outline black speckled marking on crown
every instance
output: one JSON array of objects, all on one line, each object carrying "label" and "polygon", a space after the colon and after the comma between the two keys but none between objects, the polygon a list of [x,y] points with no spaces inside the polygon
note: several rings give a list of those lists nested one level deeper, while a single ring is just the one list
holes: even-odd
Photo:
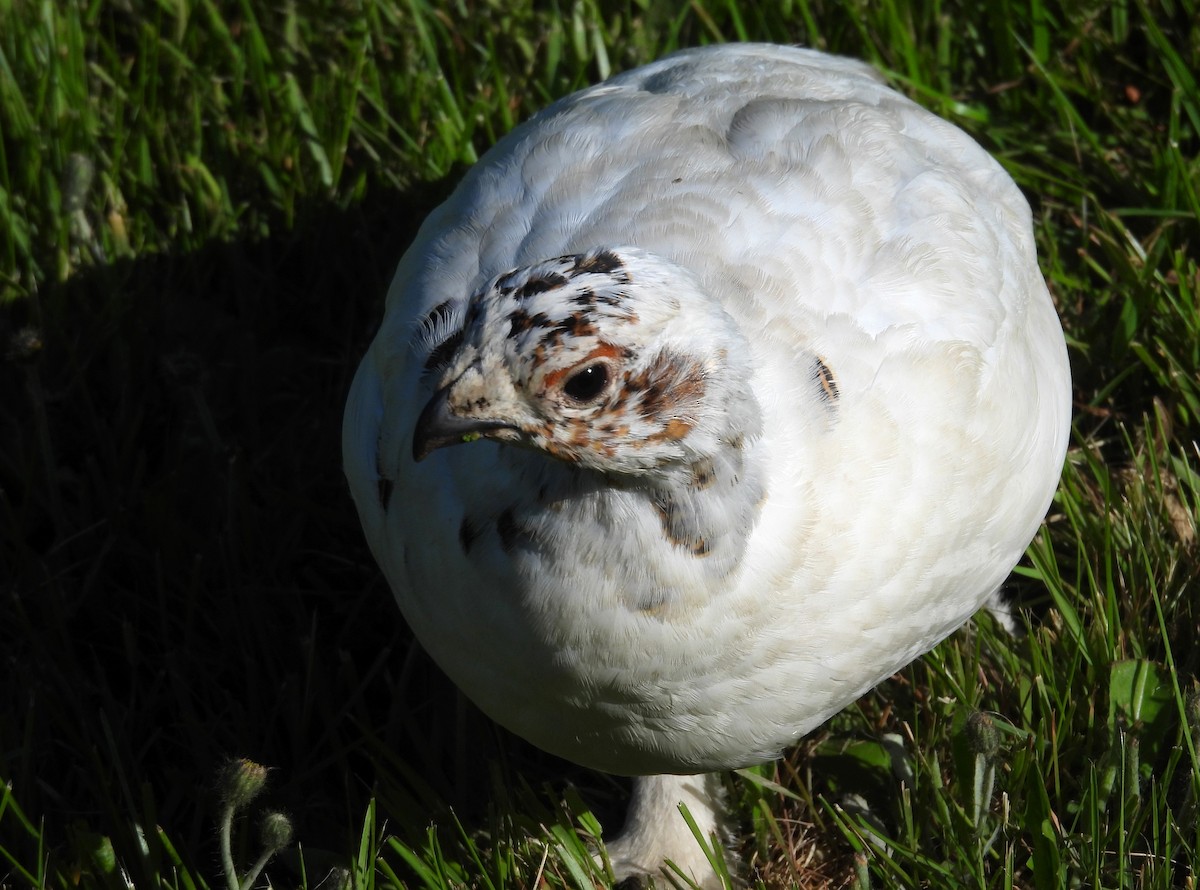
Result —
[{"label": "black speckled marking on crown", "polygon": [[[625,308],[628,313],[630,322],[636,321],[636,315],[625,306],[624,292],[610,293],[599,292],[587,287],[581,287],[575,295],[569,300],[572,304],[588,310],[593,309],[599,304],[614,308]],[[616,279],[621,284],[628,284],[628,279],[627,275]]]},{"label": "black speckled marking on crown", "polygon": [[592,273],[609,274],[624,270],[624,262],[612,251],[602,249],[591,253],[577,255],[571,258],[574,262],[572,272],[576,274]]},{"label": "black speckled marking on crown", "polygon": [[508,316],[509,324],[509,338],[517,337],[532,330],[550,327],[552,323],[550,318],[544,312],[538,312],[531,315],[522,309],[516,309]]},{"label": "black speckled marking on crown", "polygon": [[538,341],[538,345],[544,350],[562,345],[564,337],[578,339],[598,336],[600,328],[582,312],[574,312],[558,322],[551,322],[547,319],[545,324],[538,324],[532,320],[528,327],[521,328],[515,315],[510,320],[512,336],[520,330],[528,330],[534,327],[545,328]]},{"label": "black speckled marking on crown", "polygon": [[[508,315],[510,339],[537,329],[545,330],[539,345],[546,347],[560,344],[564,337],[583,338],[597,335],[598,329],[590,314],[600,304],[619,309],[625,301],[621,292],[609,293],[581,283],[576,291],[559,304],[564,313],[531,312],[517,307]],[[610,251],[602,250],[595,253],[563,256],[542,265],[557,265],[558,268],[545,269],[538,267],[510,272],[498,279],[495,286],[500,294],[510,296],[519,303],[538,295],[567,287],[581,276],[599,274],[608,276],[617,285],[628,284],[629,277],[620,258]],[[530,276],[522,281],[523,274]]]},{"label": "black speckled marking on crown", "polygon": [[556,272],[550,272],[539,276],[532,277],[522,285],[514,289],[511,295],[518,300],[527,300],[536,295],[558,289],[567,285],[570,281],[566,276]]}]

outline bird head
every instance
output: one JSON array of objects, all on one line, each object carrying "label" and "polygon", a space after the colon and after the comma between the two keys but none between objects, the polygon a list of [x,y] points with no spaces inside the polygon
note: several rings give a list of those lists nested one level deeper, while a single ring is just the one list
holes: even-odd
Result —
[{"label": "bird head", "polygon": [[413,456],[418,462],[442,447],[484,439],[535,449],[572,464],[609,473],[638,475],[674,465],[687,466],[725,443],[736,445],[759,432],[758,410],[749,387],[750,367],[746,340],[716,300],[704,293],[696,277],[675,263],[634,248],[615,248],[559,257],[513,270],[490,281],[461,306],[440,305],[426,319],[418,336],[433,394],[418,418],[413,435]]}]

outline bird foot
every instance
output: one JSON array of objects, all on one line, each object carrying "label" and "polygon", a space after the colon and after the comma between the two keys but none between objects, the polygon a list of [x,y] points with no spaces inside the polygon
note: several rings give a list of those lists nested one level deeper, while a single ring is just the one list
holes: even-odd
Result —
[{"label": "bird foot", "polygon": [[626,822],[621,834],[605,847],[619,888],[627,890],[649,887],[652,881],[659,887],[697,887],[701,890],[721,890],[727,886],[726,880],[714,870],[706,851],[680,811],[680,804],[685,805],[707,847],[720,855],[724,854],[726,837],[724,789],[719,774],[689,776],[662,775],[636,778]]}]

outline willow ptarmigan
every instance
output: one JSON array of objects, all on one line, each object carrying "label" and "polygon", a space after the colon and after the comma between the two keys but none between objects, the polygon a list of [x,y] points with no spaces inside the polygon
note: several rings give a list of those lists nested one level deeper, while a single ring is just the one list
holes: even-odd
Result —
[{"label": "willow ptarmigan", "polygon": [[867,65],[811,51],[766,45],[728,45],[681,52],[560,100],[498,142],[427,221],[397,269],[382,325],[352,384],[344,425],[345,467],[369,544],[417,637],[447,674],[493,719],[547,751],[600,770],[639,777],[624,834],[608,847],[618,876],[657,873],[666,858],[707,884],[712,872],[677,808],[683,801],[706,832],[722,821],[714,783],[699,774],[765,761],[958,628],[996,592],[1037,530],[1058,482],[1069,430],[1070,380],[1063,333],[1036,261],[1029,207],[1005,171],[967,135],[888,88]]}]

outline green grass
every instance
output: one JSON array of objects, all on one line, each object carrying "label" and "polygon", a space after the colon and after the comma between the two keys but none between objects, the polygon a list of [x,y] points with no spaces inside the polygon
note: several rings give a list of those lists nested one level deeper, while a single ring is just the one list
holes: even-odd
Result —
[{"label": "green grass", "polygon": [[1194,886],[1200,842],[1200,645],[1200,308],[1200,90],[1200,6],[1193,0],[823,2],[550,3],[300,0],[268,4],[232,0],[0,1],[0,816],[0,886],[226,888],[218,842],[222,764],[243,756],[273,768],[263,797],[237,814],[231,854],[243,874],[261,850],[254,826],[260,806],[289,812],[295,841],[266,867],[276,886],[590,887],[597,877],[585,841],[620,824],[623,785],[550,758],[494,728],[458,695],[413,643],[365,549],[339,470],[338,417],[353,368],[377,321],[388,277],[417,224],[492,141],[553,97],[681,46],[740,38],[798,42],[871,60],[917,100],[967,129],[999,157],[1031,198],[1044,268],[1068,333],[1076,387],[1074,440],[1050,518],[1014,578],[1027,635],[1014,641],[984,616],[769,766],[731,777],[747,879],[770,886],[1179,888]]}]

